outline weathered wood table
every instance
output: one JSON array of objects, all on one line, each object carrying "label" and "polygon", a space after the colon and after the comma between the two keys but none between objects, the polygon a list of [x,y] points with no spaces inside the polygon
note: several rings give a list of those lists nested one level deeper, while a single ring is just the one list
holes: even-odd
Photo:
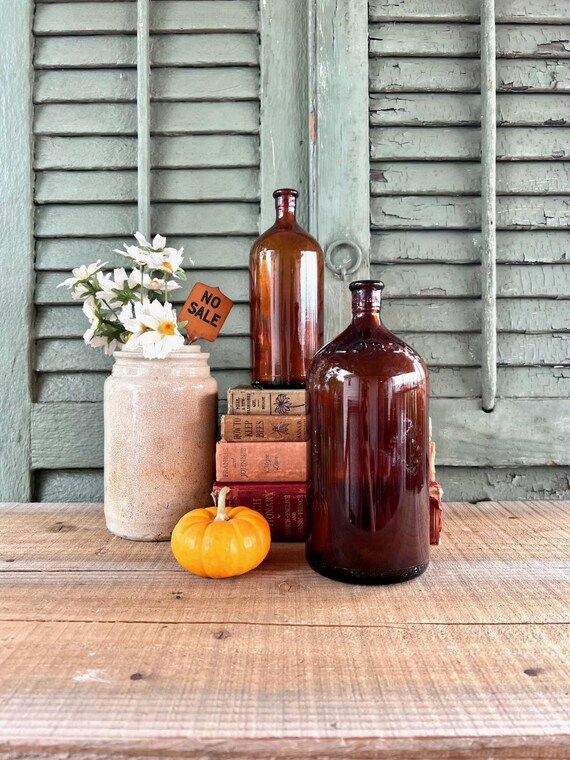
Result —
[{"label": "weathered wood table", "polygon": [[567,565],[569,502],[447,504],[443,545],[432,550],[432,564],[423,578],[392,587],[354,587],[323,579],[307,568],[300,545],[275,545],[263,567],[246,576],[228,581],[209,581],[192,577],[176,567],[167,544],[128,543],[105,532],[101,505],[4,505],[0,507],[0,758],[151,758],[155,757],[292,758],[569,758],[570,673],[566,635],[569,606]]}]

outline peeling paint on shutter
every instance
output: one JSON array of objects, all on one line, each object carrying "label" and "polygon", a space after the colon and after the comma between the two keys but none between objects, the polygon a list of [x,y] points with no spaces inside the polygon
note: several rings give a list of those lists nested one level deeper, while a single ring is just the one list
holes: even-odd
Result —
[{"label": "peeling paint on shutter", "polygon": [[[559,447],[565,433],[558,429],[560,415],[567,420],[570,383],[570,269],[568,265],[570,206],[570,164],[566,161],[570,139],[570,55],[567,5],[561,2],[500,0],[496,5],[497,83],[497,407],[492,414],[479,416],[475,410],[481,398],[482,376],[480,237],[481,221],[480,2],[472,0],[451,3],[440,0],[370,0],[369,12],[372,271],[386,282],[384,321],[418,348],[430,365],[434,420],[443,456],[440,474],[447,499],[567,497],[570,493],[569,459]],[[456,460],[449,461],[447,440],[455,440]],[[517,429],[526,434],[526,451],[517,444]],[[481,445],[492,448],[494,459],[487,461]],[[505,414],[516,420],[512,430]]]}]

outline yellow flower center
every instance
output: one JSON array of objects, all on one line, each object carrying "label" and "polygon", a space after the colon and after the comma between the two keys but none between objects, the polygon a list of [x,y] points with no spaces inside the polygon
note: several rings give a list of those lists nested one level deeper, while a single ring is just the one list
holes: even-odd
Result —
[{"label": "yellow flower center", "polygon": [[173,270],[173,268],[170,262],[166,261],[162,263],[165,270],[166,269],[172,272]]},{"label": "yellow flower center", "polygon": [[159,328],[159,332],[165,335],[174,335],[176,331],[176,326],[174,322],[170,321],[165,321],[160,324]]}]

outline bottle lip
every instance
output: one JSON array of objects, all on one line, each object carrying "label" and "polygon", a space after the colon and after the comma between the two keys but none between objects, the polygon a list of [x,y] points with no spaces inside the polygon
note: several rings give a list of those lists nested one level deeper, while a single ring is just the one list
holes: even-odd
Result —
[{"label": "bottle lip", "polygon": [[358,280],[350,283],[349,288],[351,292],[357,291],[362,289],[371,290],[382,291],[384,288],[384,283],[379,280]]},{"label": "bottle lip", "polygon": [[273,191],[273,197],[276,198],[284,196],[291,196],[297,198],[299,194],[298,191],[292,188],[281,188]]}]

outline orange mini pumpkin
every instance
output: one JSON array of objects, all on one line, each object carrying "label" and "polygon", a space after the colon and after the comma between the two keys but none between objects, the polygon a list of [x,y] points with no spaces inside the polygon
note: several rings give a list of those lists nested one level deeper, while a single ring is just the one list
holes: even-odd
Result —
[{"label": "orange mini pumpkin", "polygon": [[172,551],[177,562],[188,571],[201,577],[224,578],[243,574],[258,566],[267,556],[271,543],[270,528],[265,518],[259,513],[247,507],[241,506],[226,509],[225,502],[230,489],[223,486],[218,495],[217,507],[198,508],[189,512],[180,519],[174,529],[171,538]]}]

